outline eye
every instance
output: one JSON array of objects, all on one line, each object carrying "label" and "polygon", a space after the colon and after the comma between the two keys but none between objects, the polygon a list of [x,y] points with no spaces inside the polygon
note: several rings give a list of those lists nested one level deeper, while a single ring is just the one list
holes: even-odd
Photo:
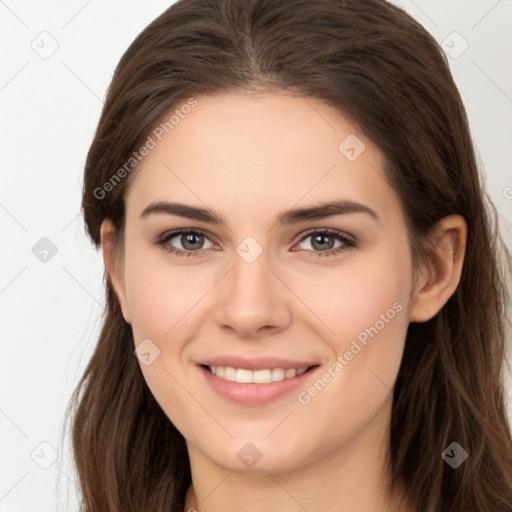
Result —
[{"label": "eye", "polygon": [[[193,256],[199,256],[203,254],[203,250],[213,248],[215,244],[211,242],[205,233],[200,230],[194,229],[181,229],[162,235],[156,244],[160,246],[167,252],[175,255],[188,257]],[[328,256],[336,254],[350,247],[356,247],[356,242],[354,238],[344,233],[327,229],[318,230],[318,229],[306,234],[295,247],[303,245],[300,249],[306,251],[307,256]]]},{"label": "eye", "polygon": [[307,256],[327,256],[339,253],[349,247],[356,247],[356,242],[354,238],[341,232],[325,229],[321,230],[311,231],[302,238],[298,245],[303,244],[302,249],[307,251]]},{"label": "eye", "polygon": [[194,230],[189,229],[185,230],[179,230],[163,235],[157,242],[165,251],[172,253],[178,256],[196,256],[202,254],[202,250],[214,247],[214,244],[207,238],[206,234],[199,230]]}]

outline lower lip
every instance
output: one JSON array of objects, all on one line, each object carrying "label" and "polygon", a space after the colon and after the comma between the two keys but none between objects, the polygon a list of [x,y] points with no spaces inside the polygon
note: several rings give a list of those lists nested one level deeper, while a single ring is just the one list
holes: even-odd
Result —
[{"label": "lower lip", "polygon": [[301,375],[275,382],[267,383],[240,383],[226,380],[216,376],[203,366],[198,366],[199,370],[203,373],[208,383],[215,392],[225,398],[242,405],[250,405],[257,406],[266,404],[276,400],[286,394],[290,393],[300,387],[318,367],[312,367]]}]

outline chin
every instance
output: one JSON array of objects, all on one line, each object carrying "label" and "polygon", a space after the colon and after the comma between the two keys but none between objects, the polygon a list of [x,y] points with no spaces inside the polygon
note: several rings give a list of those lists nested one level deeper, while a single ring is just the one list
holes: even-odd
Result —
[{"label": "chin", "polygon": [[207,450],[203,453],[216,464],[228,470],[239,473],[267,473],[276,474],[285,473],[296,470],[323,456],[323,452],[327,453],[330,448],[310,447],[305,447],[302,441],[288,437],[289,445],[285,446],[279,442],[273,442],[268,439],[257,439],[251,441],[246,438],[242,442],[239,438],[231,439],[224,447],[218,446],[213,452],[210,445]]}]

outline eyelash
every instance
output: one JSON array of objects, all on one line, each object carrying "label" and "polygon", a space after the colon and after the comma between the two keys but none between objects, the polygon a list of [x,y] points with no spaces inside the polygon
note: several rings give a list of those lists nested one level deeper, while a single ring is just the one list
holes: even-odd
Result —
[{"label": "eyelash", "polygon": [[[356,240],[352,237],[337,231],[326,229],[312,229],[306,233],[295,245],[299,244],[314,234],[319,234],[326,235],[340,241],[343,245],[336,248],[323,251],[306,250],[307,257],[317,257],[332,256],[348,248],[353,248],[357,247]],[[180,257],[194,257],[202,254],[203,248],[195,251],[178,249],[169,244],[169,240],[179,235],[190,234],[200,235],[208,238],[207,234],[203,231],[199,229],[180,229],[162,235],[156,243],[159,246],[165,251]]]}]

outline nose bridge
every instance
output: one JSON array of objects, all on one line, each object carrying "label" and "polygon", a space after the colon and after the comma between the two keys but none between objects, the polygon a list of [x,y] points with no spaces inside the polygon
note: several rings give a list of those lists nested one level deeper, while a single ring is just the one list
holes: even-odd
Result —
[{"label": "nose bridge", "polygon": [[285,288],[273,274],[269,268],[271,263],[268,259],[268,253],[253,239],[245,239],[237,248],[234,255],[232,269],[227,276],[222,288],[216,308],[216,320],[220,326],[230,326],[241,334],[246,336],[254,333],[263,327],[283,328],[290,320],[291,316]]}]

